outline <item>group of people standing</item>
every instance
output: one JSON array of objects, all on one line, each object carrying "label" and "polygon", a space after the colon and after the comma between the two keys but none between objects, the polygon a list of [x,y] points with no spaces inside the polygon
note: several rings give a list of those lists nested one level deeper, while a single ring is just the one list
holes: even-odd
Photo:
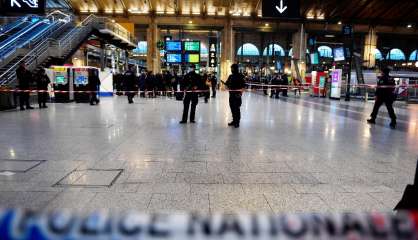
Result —
[{"label": "group of people standing", "polygon": [[30,94],[29,90],[33,82],[36,82],[36,89],[39,90],[38,95],[38,100],[39,108],[47,108],[46,103],[48,99],[48,87],[50,80],[43,68],[39,69],[37,73],[35,74],[28,70],[24,61],[19,66],[16,71],[17,83],[17,89],[23,92],[19,92],[19,100],[20,110],[30,109],[34,109],[30,104]]},{"label": "group of people standing", "polygon": [[[118,92],[125,92],[128,97],[128,101],[131,105],[135,96],[139,93],[139,97],[148,97],[153,98],[159,96],[167,96],[171,97],[175,96],[182,99],[182,93],[187,85],[187,81],[185,81],[185,75],[183,78],[175,72],[165,71],[161,74],[153,74],[153,71],[144,72],[137,76],[135,67],[131,66],[116,82],[116,88]],[[203,90],[199,95],[205,96],[205,102],[207,102],[210,97],[210,88],[212,91],[212,98],[216,98],[216,89],[218,84],[216,76],[216,73],[210,74],[199,75],[199,90]]]}]

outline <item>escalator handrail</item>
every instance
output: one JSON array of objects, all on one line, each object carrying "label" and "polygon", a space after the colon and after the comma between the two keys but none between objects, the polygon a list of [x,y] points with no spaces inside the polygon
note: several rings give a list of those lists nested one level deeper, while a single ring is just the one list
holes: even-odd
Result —
[{"label": "escalator handrail", "polygon": [[42,20],[37,22],[33,24],[32,24],[15,34],[17,36],[12,37],[12,39],[10,40],[5,44],[1,46],[0,45],[0,50],[14,43],[22,36],[33,29],[34,28],[43,23],[46,20]]},{"label": "escalator handrail", "polygon": [[10,31],[23,24],[26,23],[25,19],[27,18],[25,17],[21,18],[20,18],[17,20],[7,24],[2,27],[0,27],[1,31],[0,29],[0,34],[6,34]]}]

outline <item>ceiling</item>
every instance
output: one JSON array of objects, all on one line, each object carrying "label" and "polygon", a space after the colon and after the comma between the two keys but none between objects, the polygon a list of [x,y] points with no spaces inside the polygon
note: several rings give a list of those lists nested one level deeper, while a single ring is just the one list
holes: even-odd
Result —
[{"label": "ceiling", "polygon": [[[158,15],[211,16],[217,16],[250,17],[261,17],[261,8],[262,0],[69,0],[73,8],[77,11],[83,13],[97,13],[117,15],[144,14],[154,13]],[[323,21],[341,21],[358,23],[394,25],[407,24],[418,24],[418,0],[300,0],[301,6],[300,11],[302,18]]]}]

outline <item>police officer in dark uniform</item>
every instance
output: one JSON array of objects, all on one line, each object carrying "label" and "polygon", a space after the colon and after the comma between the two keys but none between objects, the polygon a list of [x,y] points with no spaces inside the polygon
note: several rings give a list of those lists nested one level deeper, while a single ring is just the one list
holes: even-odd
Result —
[{"label": "police officer in dark uniform", "polygon": [[198,103],[198,92],[192,92],[198,90],[201,83],[201,79],[200,75],[195,72],[196,68],[194,64],[191,67],[191,71],[187,74],[185,75],[183,80],[182,83],[184,87],[185,95],[183,102],[184,103],[184,107],[183,112],[182,121],[180,121],[180,124],[186,124],[187,122],[188,115],[190,103],[191,104],[190,117],[190,123],[195,123],[195,115],[196,107]]},{"label": "police officer in dark uniform", "polygon": [[88,86],[88,88],[90,92],[90,105],[99,104],[100,101],[99,100],[97,97],[100,84],[101,84],[100,79],[98,75],[98,70],[96,69],[89,69]]},{"label": "police officer in dark uniform", "polygon": [[[17,86],[19,90],[29,90],[31,81],[32,81],[32,74],[28,69],[27,71],[25,62],[22,62],[19,66],[16,71],[17,81],[18,85]],[[28,92],[20,92],[19,94],[20,110],[25,110],[24,106],[26,106],[26,109],[32,109],[34,108],[30,106],[30,93]]]},{"label": "police officer in dark uniform", "polygon": [[38,92],[38,100],[39,108],[47,108],[46,104],[48,97],[48,92],[45,92],[48,90],[48,86],[50,82],[50,80],[48,76],[47,76],[44,68],[41,68],[38,73],[36,77],[37,90],[41,91],[43,92]]},{"label": "police officer in dark uniform", "polygon": [[133,99],[135,95],[135,92],[138,91],[138,83],[136,79],[135,71],[134,70],[134,66],[132,66],[125,72],[124,76],[125,86],[125,90],[127,91],[126,96],[127,94],[129,104],[133,104],[134,103]]},{"label": "police officer in dark uniform", "polygon": [[238,65],[234,63],[231,67],[231,71],[232,73],[229,77],[225,84],[227,86],[230,91],[229,92],[229,100],[230,108],[232,113],[233,121],[228,124],[228,126],[234,126],[235,128],[239,128],[241,115],[240,113],[240,109],[242,102],[242,91],[245,87],[245,76],[240,73],[239,72]]},{"label": "police officer in dark uniform", "polygon": [[366,121],[371,124],[375,124],[375,121],[377,117],[379,109],[383,103],[386,105],[391,121],[390,126],[392,129],[396,128],[396,116],[392,105],[396,98],[394,93],[396,84],[393,78],[389,77],[390,69],[385,67],[382,71],[382,75],[379,79],[377,85],[375,102],[372,114],[371,113],[371,118]]}]

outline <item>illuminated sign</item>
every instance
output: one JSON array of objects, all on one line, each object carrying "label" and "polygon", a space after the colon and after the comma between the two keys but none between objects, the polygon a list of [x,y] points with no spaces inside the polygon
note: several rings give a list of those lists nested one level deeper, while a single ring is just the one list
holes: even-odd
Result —
[{"label": "illuminated sign", "polygon": [[283,18],[287,19],[292,18],[300,18],[300,4],[299,0],[263,0],[262,3],[262,16],[264,17],[275,18]]},{"label": "illuminated sign", "polygon": [[182,45],[180,41],[166,41],[165,45],[166,47],[166,51],[182,51]]},{"label": "illuminated sign", "polygon": [[341,95],[342,76],[342,69],[336,69],[331,72],[331,92],[330,97],[334,99],[340,99]]},{"label": "illuminated sign", "polygon": [[17,14],[23,14],[21,15],[33,13],[36,14],[43,14],[45,11],[45,0],[1,0],[1,10],[2,14],[6,14],[10,13]]},{"label": "illuminated sign", "polygon": [[345,48],[341,47],[339,48],[335,48],[334,51],[334,61],[343,61],[345,60],[344,49]]},{"label": "illuminated sign", "polygon": [[170,63],[181,63],[182,61],[181,62],[182,58],[182,55],[180,54],[169,54],[171,53],[167,54],[167,62]]},{"label": "illuminated sign", "polygon": [[184,43],[184,50],[187,51],[200,52],[200,42],[198,41],[187,41],[185,42]]},{"label": "illuminated sign", "polygon": [[217,38],[215,37],[210,37],[209,40],[209,59],[208,57],[209,63],[209,67],[213,68],[217,67]]},{"label": "illuminated sign", "polygon": [[200,61],[200,55],[198,54],[186,54],[185,57],[185,62],[190,63],[199,63]]}]

